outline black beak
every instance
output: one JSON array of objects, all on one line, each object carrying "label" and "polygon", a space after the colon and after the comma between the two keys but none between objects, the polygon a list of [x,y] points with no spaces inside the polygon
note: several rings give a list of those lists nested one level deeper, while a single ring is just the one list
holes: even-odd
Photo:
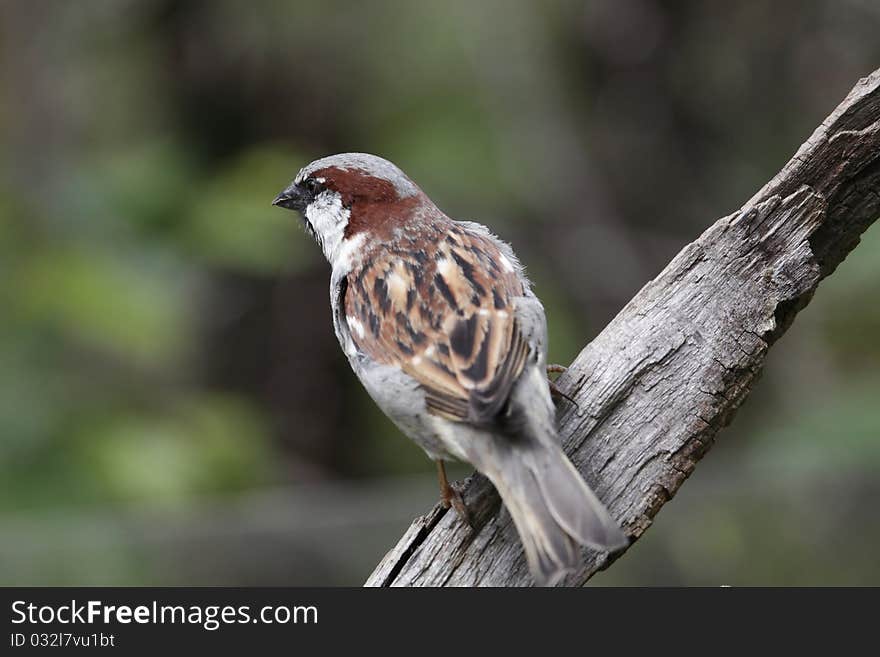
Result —
[{"label": "black beak", "polygon": [[307,203],[306,194],[296,184],[292,184],[286,188],[276,196],[271,205],[282,207],[291,210],[296,210],[301,212],[305,210]]}]

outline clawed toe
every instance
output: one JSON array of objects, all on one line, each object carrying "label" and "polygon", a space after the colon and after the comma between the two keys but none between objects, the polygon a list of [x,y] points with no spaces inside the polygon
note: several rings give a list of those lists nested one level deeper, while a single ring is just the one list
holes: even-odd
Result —
[{"label": "clawed toe", "polygon": [[576,401],[565,393],[561,391],[555,383],[555,382],[548,380],[548,383],[551,395],[555,399],[563,399],[567,401],[576,407],[579,407]]},{"label": "clawed toe", "polygon": [[437,463],[440,488],[441,502],[444,508],[454,508],[458,516],[467,524],[473,528],[474,526],[473,519],[465,503],[461,492],[453,485],[448,482],[443,461],[438,460]]},{"label": "clawed toe", "polygon": [[563,399],[569,402],[577,408],[580,408],[575,400],[560,390],[555,381],[549,378],[551,374],[558,374],[566,372],[567,368],[564,366],[556,364],[548,364],[546,368],[548,379],[548,383],[551,395],[554,400]]},{"label": "clawed toe", "polygon": [[452,484],[448,488],[448,494],[441,500],[446,508],[452,507],[460,518],[473,529],[474,524],[473,519],[460,491],[456,489]]}]

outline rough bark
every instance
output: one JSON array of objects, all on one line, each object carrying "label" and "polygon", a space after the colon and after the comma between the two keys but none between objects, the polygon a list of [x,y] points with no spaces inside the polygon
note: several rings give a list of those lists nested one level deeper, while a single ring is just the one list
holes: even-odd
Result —
[{"label": "rough bark", "polygon": [[[662,506],[671,499],[745,399],[762,370],[768,349],[787,330],[797,312],[809,302],[819,282],[831,272],[858,243],[860,234],[880,215],[880,68],[859,83],[778,174],[738,211],[720,219],[678,254],[660,275],[646,285],[593,342],[586,346],[557,384],[578,406],[562,405],[558,422],[566,452],[634,542],[645,532]],[[415,522],[369,577],[367,586],[529,585],[531,581],[517,534],[490,483],[476,474],[466,481],[462,493],[476,520],[474,530],[439,506]],[[613,560],[608,554],[585,551],[584,566],[565,580],[566,585],[580,585]]]}]

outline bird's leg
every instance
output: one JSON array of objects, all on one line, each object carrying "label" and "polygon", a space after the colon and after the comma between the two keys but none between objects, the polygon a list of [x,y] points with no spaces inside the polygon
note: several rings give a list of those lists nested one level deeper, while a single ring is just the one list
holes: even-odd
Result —
[{"label": "bird's leg", "polygon": [[473,526],[472,518],[465,504],[460,492],[449,483],[446,474],[444,460],[436,460],[440,488],[441,502],[445,508],[453,507],[461,519],[465,521],[468,525]]},{"label": "bird's leg", "polygon": [[568,370],[565,366],[554,364],[548,364],[546,368],[548,379],[548,383],[551,395],[554,399],[562,398],[572,404],[577,408],[579,408],[575,400],[561,391],[555,383],[555,381],[549,378],[551,374],[558,374],[563,373]]}]

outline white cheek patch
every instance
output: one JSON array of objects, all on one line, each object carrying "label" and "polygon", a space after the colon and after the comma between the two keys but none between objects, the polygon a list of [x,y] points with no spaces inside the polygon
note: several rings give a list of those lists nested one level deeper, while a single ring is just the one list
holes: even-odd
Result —
[{"label": "white cheek patch", "polygon": [[327,260],[333,263],[343,242],[344,232],[349,220],[350,212],[347,208],[343,207],[340,195],[335,192],[328,190],[318,195],[306,208],[305,215],[315,233],[317,240],[321,246]]}]

